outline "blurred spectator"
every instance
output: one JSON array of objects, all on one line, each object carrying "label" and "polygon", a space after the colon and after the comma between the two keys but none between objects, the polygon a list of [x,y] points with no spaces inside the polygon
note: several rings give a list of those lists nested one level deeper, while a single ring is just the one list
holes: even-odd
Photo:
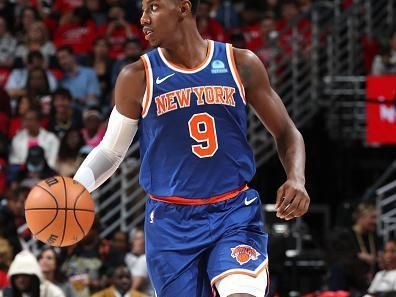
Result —
[{"label": "blurred spectator", "polygon": [[7,134],[8,132],[10,122],[11,112],[11,103],[10,98],[8,94],[4,89],[0,88],[0,133],[4,133]]},{"label": "blurred spectator", "polygon": [[233,29],[231,28],[236,28],[240,25],[239,18],[238,14],[231,0],[225,0],[223,1],[214,1],[218,3],[215,15],[217,19],[226,31]]},{"label": "blurred spectator", "polygon": [[31,188],[40,181],[44,179],[48,178],[57,174],[53,169],[48,166],[44,153],[44,149],[39,146],[34,146],[29,148],[26,162],[26,166],[25,166],[19,171],[15,181],[24,187]]},{"label": "blurred spectator", "polygon": [[0,237],[0,289],[9,285],[9,283],[7,275],[8,269],[11,263],[13,257],[12,248],[8,240],[2,237]]},{"label": "blurred spectator", "polygon": [[40,252],[37,258],[44,278],[45,279],[59,287],[63,292],[66,297],[75,297],[76,295],[74,289],[69,282],[67,282],[65,277],[60,270],[60,258],[56,250],[52,247],[44,247]]},{"label": "blurred spectator", "polygon": [[49,126],[49,130],[57,135],[60,140],[67,132],[72,129],[81,129],[83,126],[82,117],[80,111],[72,107],[72,98],[71,94],[68,90],[63,88],[59,88],[54,92],[53,96],[52,109]]},{"label": "blurred spectator", "polygon": [[268,14],[269,14],[273,15],[274,19],[279,19],[281,16],[281,5],[282,1],[276,0],[266,0],[265,2],[265,6],[264,11]]},{"label": "blurred spectator", "polygon": [[102,0],[85,0],[85,5],[88,9],[90,12],[92,18],[97,26],[100,26],[105,24],[107,20],[107,16],[104,9],[104,1]]},{"label": "blurred spectator", "polygon": [[12,2],[8,0],[0,0],[0,16],[4,18],[5,19],[8,26],[8,28],[12,33],[14,30],[14,25],[15,21],[14,16],[14,3],[10,3]]},{"label": "blurred spectator", "polygon": [[225,41],[225,36],[224,31],[220,23],[214,18],[210,16],[210,14],[213,4],[213,0],[201,0],[197,13],[197,23],[198,29],[200,33],[204,39],[209,39],[218,41],[223,42]]},{"label": "blurred spectator", "polygon": [[297,3],[298,1],[299,10],[301,15],[305,17],[310,19],[311,18],[312,6],[312,0],[298,0]]},{"label": "blurred spectator", "polygon": [[32,253],[26,250],[17,254],[9,269],[8,274],[10,279],[11,287],[5,288],[0,292],[0,296],[18,297],[22,296],[39,297],[43,296],[50,297],[64,297],[63,292],[55,285],[44,279],[39,265],[36,259]]},{"label": "blurred spectator", "polygon": [[273,60],[277,50],[277,40],[278,34],[275,29],[275,21],[272,15],[267,15],[260,21],[260,44],[256,52],[256,53],[263,63],[268,67],[270,62]]},{"label": "blurred spectator", "polygon": [[136,26],[127,22],[125,18],[125,13],[124,9],[120,6],[112,6],[108,13],[108,17],[109,23],[103,26],[99,30],[99,35],[104,37],[108,41],[109,47],[109,58],[116,59],[122,56],[123,50],[123,46],[126,39],[137,38],[140,40],[142,44],[147,44],[143,36],[142,30]]},{"label": "blurred spectator", "polygon": [[376,234],[377,213],[375,205],[368,203],[360,203],[357,207],[353,215],[355,223],[352,227],[335,230],[331,235],[329,247],[330,264],[329,288],[332,290],[350,290],[363,295],[367,290],[376,268],[376,264],[377,252],[380,246],[380,241]]},{"label": "blurred spectator", "polygon": [[391,292],[396,295],[396,240],[391,239],[387,241],[385,245],[383,257],[384,263],[384,270],[377,272],[368,290],[369,293],[377,295],[378,293]]},{"label": "blurred spectator", "polygon": [[46,161],[51,168],[55,167],[57,157],[59,149],[59,141],[54,134],[40,127],[40,113],[35,110],[28,110],[24,116],[24,129],[17,133],[12,140],[10,156],[9,160],[10,164],[20,165],[25,164],[27,157],[29,148],[33,146],[40,146],[44,149]]},{"label": "blurred spectator", "polygon": [[99,231],[99,221],[95,219],[94,223],[88,234],[79,242],[74,246],[65,251],[67,252],[66,259],[62,266],[62,270],[66,275],[73,286],[78,297],[88,297],[98,289],[101,285],[99,280],[101,275],[99,273],[102,263],[99,257],[99,246],[100,242]]},{"label": "blurred spectator", "polygon": [[380,55],[375,56],[372,67],[372,73],[373,75],[396,74],[396,31],[394,31],[388,41],[388,43],[382,50]]},{"label": "blurred spectator", "polygon": [[36,1],[35,3],[35,7],[37,10],[39,14],[42,19],[46,19],[50,18],[53,11],[54,4],[55,0],[43,0],[39,1]]},{"label": "blurred spectator", "polygon": [[[9,241],[6,239],[2,237],[0,237],[0,271],[7,273],[8,270],[13,258],[13,250],[11,245]],[[1,284],[0,286],[1,288]]]},{"label": "blurred spectator", "polygon": [[17,230],[17,229],[24,221],[24,214],[23,216],[24,205],[29,189],[22,187],[18,187],[8,193],[6,203],[0,204],[0,236],[6,238],[12,246],[13,256],[14,256],[23,249],[22,248]]},{"label": "blurred spectator", "polygon": [[260,35],[259,10],[259,6],[260,8],[259,2],[254,1],[244,2],[244,8],[241,13],[242,23],[241,32],[243,32],[247,44],[247,48],[253,51],[257,49],[260,43]]},{"label": "blurred spectator", "polygon": [[16,103],[15,114],[11,119],[8,132],[8,137],[11,138],[15,136],[22,128],[22,124],[24,116],[26,112],[33,109],[38,110],[40,109],[40,104],[38,101],[27,96],[22,96],[18,98]]},{"label": "blurred spectator", "polygon": [[76,8],[81,7],[83,4],[83,0],[55,0],[54,10],[58,12],[62,15],[71,12]]},{"label": "blurred spectator", "polygon": [[69,90],[72,95],[74,100],[81,108],[87,105],[90,106],[97,105],[100,95],[100,86],[94,70],[93,68],[80,66],[77,62],[71,47],[62,47],[58,49],[57,54],[58,61],[65,75],[60,82],[61,86]]},{"label": "blurred spectator", "polygon": [[132,288],[131,274],[128,270],[128,268],[123,265],[122,266],[118,266],[111,272],[112,286],[96,293],[91,297],[115,297],[119,296],[128,297],[147,297],[146,295],[140,292],[133,289]]},{"label": "blurred spectator", "polygon": [[41,115],[41,123],[42,127],[47,128],[48,126],[49,118],[51,110],[51,102],[52,100],[50,94],[51,93],[47,74],[45,70],[40,68],[36,68],[38,69],[33,69],[29,70],[28,75],[28,79],[26,87],[26,93],[28,97],[32,98],[37,101],[40,105]]},{"label": "blurred spectator", "polygon": [[99,110],[95,109],[96,108],[92,108],[87,110],[83,112],[84,127],[82,130],[82,134],[86,145],[87,145],[93,148],[97,146],[103,138],[106,130],[103,124],[103,117]]},{"label": "blurred spectator", "polygon": [[29,70],[28,74],[28,78],[26,88],[26,93],[28,97],[32,98],[40,103],[41,109],[41,116],[48,116],[50,112],[51,103],[51,99],[50,94],[51,93],[49,84],[48,77],[44,69],[36,68],[38,69],[33,69]]},{"label": "blurred spectator", "polygon": [[20,58],[24,61],[26,60],[29,52],[34,51],[41,51],[47,66],[50,59],[50,57],[55,55],[55,48],[52,42],[48,38],[48,33],[46,28],[43,22],[35,22],[30,25],[27,32],[26,41],[18,45],[16,49],[15,56]]},{"label": "blurred spectator", "polygon": [[[298,45],[301,50],[305,51],[310,48],[311,36],[311,24],[309,20],[305,18],[300,18],[298,7],[296,2],[291,0],[284,0],[281,5],[282,17],[276,23],[276,29],[279,33],[279,41],[280,45],[283,49],[286,54],[291,54],[293,49],[293,45]],[[292,32],[295,27],[296,31]]]},{"label": "blurred spectator", "polygon": [[38,21],[39,21],[39,16],[37,10],[31,7],[24,7],[20,12],[16,28],[16,35],[17,41],[22,43],[26,42],[27,38],[27,33],[32,24]]},{"label": "blurred spectator", "polygon": [[145,249],[145,243],[144,230],[141,228],[136,228],[132,230],[130,235],[131,249],[129,253],[125,256],[125,262],[133,278],[132,287],[149,295],[153,294],[151,286],[148,275],[146,260]]},{"label": "blurred spectator", "polygon": [[[10,75],[5,86],[6,90],[11,97],[14,97],[26,95],[26,87],[28,80],[28,74],[29,70],[36,69],[46,69],[45,65],[45,61],[43,56],[40,51],[33,51],[28,54],[27,58],[26,67],[24,67],[12,70]],[[47,79],[49,84],[50,90],[53,91],[57,88],[57,81],[53,74],[47,70],[46,71]]]},{"label": "blurred spectator", "polygon": [[60,22],[60,24],[55,34],[54,42],[57,48],[65,46],[71,47],[76,55],[87,55],[90,51],[94,40],[96,35],[96,28],[95,23],[91,20],[89,12],[86,7],[82,6],[74,9],[73,13],[64,17]]},{"label": "blurred spectator", "polygon": [[114,268],[120,265],[125,265],[125,257],[127,253],[128,249],[128,237],[127,233],[120,231],[116,231],[113,235],[110,241],[106,241],[102,242],[101,251],[101,255],[105,264],[106,268]]},{"label": "blurred spectator", "polygon": [[9,145],[8,144],[9,142],[6,134],[1,132],[0,133],[0,203],[3,196],[7,191],[8,189],[7,177],[8,161],[8,149]]},{"label": "blurred spectator", "polygon": [[111,77],[112,87],[114,87],[117,78],[123,67],[138,60],[139,60],[140,56],[142,53],[142,48],[139,39],[135,38],[131,39],[127,39],[124,44],[123,49],[124,47],[124,52],[122,58],[120,58],[114,63]]},{"label": "blurred spectator", "polygon": [[73,176],[82,162],[84,160],[80,156],[79,151],[83,147],[85,143],[83,139],[82,135],[78,129],[71,129],[66,132],[61,140],[61,143],[57,162],[56,169],[59,174],[63,176]]},{"label": "blurred spectator", "polygon": [[0,16],[0,66],[3,67],[7,67],[7,68],[12,66],[14,62],[15,49],[16,49],[17,42],[15,38],[11,35],[8,29],[8,25],[4,16]]},{"label": "blurred spectator", "polygon": [[102,38],[97,38],[94,43],[93,48],[93,52],[90,56],[87,62],[87,65],[95,70],[100,86],[102,96],[100,101],[102,106],[109,105],[108,95],[110,94],[111,90],[111,73],[113,61],[109,56],[109,45],[106,39]]}]

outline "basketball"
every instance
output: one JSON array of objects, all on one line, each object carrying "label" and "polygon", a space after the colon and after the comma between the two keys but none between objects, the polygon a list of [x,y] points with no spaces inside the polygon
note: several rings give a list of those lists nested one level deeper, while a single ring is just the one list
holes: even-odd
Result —
[{"label": "basketball", "polygon": [[58,247],[67,246],[74,244],[81,240],[89,231],[93,223],[95,215],[93,198],[83,185],[69,177],[56,176],[41,181],[33,187],[28,196],[25,203],[25,215],[27,224],[35,238],[49,245]]}]

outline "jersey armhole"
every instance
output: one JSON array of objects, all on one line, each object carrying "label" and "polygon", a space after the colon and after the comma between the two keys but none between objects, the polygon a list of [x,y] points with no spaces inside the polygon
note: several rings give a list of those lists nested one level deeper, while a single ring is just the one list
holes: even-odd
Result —
[{"label": "jersey armhole", "polygon": [[246,103],[245,90],[241,79],[237,68],[235,59],[234,54],[234,50],[232,46],[232,45],[227,43],[226,46],[226,51],[228,63],[231,70],[232,75],[235,82],[238,87],[240,95],[245,105],[246,105]]},{"label": "jersey armhole", "polygon": [[144,95],[142,103],[142,118],[144,118],[147,114],[151,105],[153,88],[153,77],[152,73],[151,64],[147,54],[141,56],[141,59],[143,62],[145,70],[146,82],[146,86]]}]

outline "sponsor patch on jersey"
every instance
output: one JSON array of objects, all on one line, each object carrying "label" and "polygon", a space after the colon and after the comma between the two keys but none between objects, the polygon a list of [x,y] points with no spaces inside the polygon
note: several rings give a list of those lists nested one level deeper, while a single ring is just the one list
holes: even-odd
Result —
[{"label": "sponsor patch on jersey", "polygon": [[211,64],[211,73],[214,74],[218,74],[227,73],[228,71],[228,70],[225,65],[223,61],[219,60],[214,60]]},{"label": "sponsor patch on jersey", "polygon": [[257,260],[260,255],[255,249],[248,245],[239,245],[231,249],[231,254],[232,258],[235,258],[237,262],[241,265],[245,264],[251,260]]}]

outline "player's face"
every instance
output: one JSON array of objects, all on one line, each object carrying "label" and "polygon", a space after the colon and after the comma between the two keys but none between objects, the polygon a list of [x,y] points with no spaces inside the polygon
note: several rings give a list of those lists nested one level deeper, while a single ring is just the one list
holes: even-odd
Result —
[{"label": "player's face", "polygon": [[145,37],[149,42],[152,47],[156,47],[161,46],[174,36],[178,29],[178,25],[180,17],[180,1],[170,0],[143,0],[142,5],[142,12],[141,23]]}]

